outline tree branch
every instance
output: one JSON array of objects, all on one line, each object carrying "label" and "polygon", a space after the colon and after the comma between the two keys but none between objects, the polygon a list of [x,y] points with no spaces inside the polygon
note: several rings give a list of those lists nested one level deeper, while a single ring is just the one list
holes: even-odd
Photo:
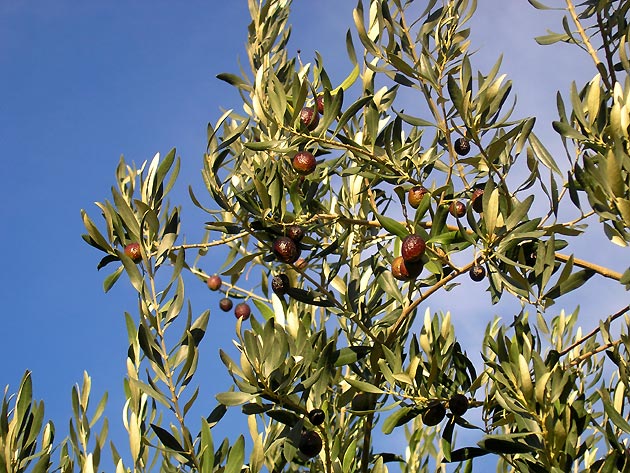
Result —
[{"label": "tree branch", "polygon": [[[592,270],[601,275],[608,278],[618,281],[622,278],[622,274],[618,272],[608,268],[574,257],[573,260],[573,264],[579,267]],[[569,260],[570,256],[559,253],[555,253],[555,259],[563,262],[567,262]]]}]

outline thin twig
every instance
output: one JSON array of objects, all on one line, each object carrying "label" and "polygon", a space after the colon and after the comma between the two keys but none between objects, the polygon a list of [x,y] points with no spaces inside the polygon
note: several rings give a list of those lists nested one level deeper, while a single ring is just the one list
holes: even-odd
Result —
[{"label": "thin twig", "polygon": [[613,84],[617,82],[613,61],[613,55],[610,48],[610,31],[604,31],[603,25],[603,21],[600,10],[598,8],[597,13],[597,20],[600,33],[607,63],[608,67],[608,73],[610,77],[610,83]]},{"label": "thin twig", "polygon": [[[560,357],[564,355],[590,338],[594,336],[601,330],[599,326],[594,329],[588,334],[575,342],[568,347],[558,352]],[[630,310],[630,305],[626,306],[607,318],[605,323],[611,323],[615,320],[623,315]]]},{"label": "thin twig", "polygon": [[[314,221],[318,219],[333,220],[339,221],[339,222],[357,225],[381,228],[383,227],[380,222],[376,220],[369,220],[346,217],[338,214],[316,214],[308,220],[310,221]],[[433,227],[433,221],[417,222],[417,224],[423,228],[428,229]],[[443,227],[450,231],[454,231],[456,232],[460,230],[459,226],[451,225],[446,225]],[[467,230],[467,233],[472,234],[472,230]],[[400,223],[405,224],[405,222],[397,222]]]},{"label": "thin twig", "polygon": [[[222,286],[229,288],[224,291],[227,297],[229,292],[233,291],[236,292],[241,293],[252,299],[256,299],[266,303],[271,303],[271,300],[258,295],[251,291],[249,291],[238,286],[236,286],[222,282]],[[207,280],[210,276],[200,269],[194,267],[190,267],[189,269],[191,273],[202,278],[202,279]]]},{"label": "thin twig", "polygon": [[569,364],[573,366],[577,365],[583,361],[600,352],[604,351],[617,345],[622,341],[620,340],[615,340],[604,345],[600,346],[595,349],[576,358],[571,360]]},{"label": "thin twig", "polygon": [[474,260],[460,268],[455,270],[432,286],[423,294],[408,305],[404,307],[401,314],[393,325],[387,338],[384,344],[387,346],[391,344],[401,326],[407,318],[417,307],[421,303],[438,290],[462,274],[469,271],[476,263]]},{"label": "thin twig", "polygon": [[[585,47],[594,62],[596,67],[601,63],[598,56],[589,39],[579,19],[572,0],[566,0],[567,8],[575,25]],[[607,77],[602,76],[602,80],[603,79],[608,89],[610,89],[611,85]]]},{"label": "thin twig", "polygon": [[211,241],[212,242],[189,244],[185,244],[174,246],[170,249],[171,252],[183,249],[188,249],[201,248],[203,249],[222,245],[227,243],[244,237],[250,233],[248,231],[244,231],[237,234],[217,240]]}]

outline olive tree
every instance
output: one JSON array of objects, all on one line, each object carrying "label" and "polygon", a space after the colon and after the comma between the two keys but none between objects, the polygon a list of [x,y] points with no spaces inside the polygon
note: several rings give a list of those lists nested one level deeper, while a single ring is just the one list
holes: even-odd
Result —
[{"label": "olive tree", "polygon": [[[584,335],[577,310],[565,313],[553,305],[558,298],[597,278],[629,287],[630,270],[621,274],[570,253],[569,241],[603,231],[613,245],[630,243],[630,80],[628,0],[564,2],[565,15],[559,32],[536,38],[539,44],[570,43],[592,59],[592,80],[558,93],[556,129],[567,157],[553,156],[533,131],[536,117],[516,117],[512,84],[501,71],[500,59],[489,71],[476,70],[468,23],[475,12],[475,0],[358,0],[346,41],[348,76],[334,84],[320,55],[307,62],[288,52],[290,0],[249,0],[248,63],[239,74],[219,74],[242,98],[242,111],[229,110],[209,126],[202,173],[205,189],[189,189],[192,202],[207,213],[205,237],[199,243],[181,242],[179,206],[171,206],[166,197],[176,182],[180,163],[174,150],[136,167],[120,159],[111,198],[98,203],[99,221],[82,212],[87,242],[104,254],[97,269],[117,267],[103,280],[106,292],[123,276],[138,294],[137,309],[123,315],[129,342],[123,418],[129,445],[112,447],[116,472],[137,471],[269,472],[468,471],[492,461],[500,472],[629,471],[628,300]],[[44,422],[43,405],[33,400],[31,376],[27,371],[15,398],[5,393],[0,420],[0,471],[96,471],[107,443],[106,397],[90,408],[90,376],[73,390],[69,436],[55,445],[53,424]],[[234,384],[217,389],[215,405],[199,395],[199,348],[208,329],[210,310],[197,314],[184,293],[184,281],[226,293],[220,308],[236,314],[234,344],[218,354]],[[475,359],[463,350],[449,313],[430,313],[426,301],[446,290],[457,296],[469,278],[488,288],[487,305],[512,297],[522,309],[490,321]],[[241,410],[249,435],[218,441],[227,409]],[[384,434],[406,439],[398,451],[388,451],[380,445]],[[544,16],[545,4],[528,0]],[[193,405],[209,413],[200,419]]]}]

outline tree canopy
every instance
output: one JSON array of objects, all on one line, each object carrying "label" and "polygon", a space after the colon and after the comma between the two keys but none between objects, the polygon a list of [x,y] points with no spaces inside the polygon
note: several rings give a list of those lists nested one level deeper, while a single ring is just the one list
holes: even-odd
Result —
[{"label": "tree canopy", "polygon": [[[332,81],[321,54],[309,59],[289,55],[290,0],[247,1],[251,15],[246,48],[248,61],[239,74],[223,73],[217,77],[234,87],[242,101],[242,110],[228,110],[209,126],[202,173],[205,189],[189,189],[192,203],[207,213],[202,242],[183,242],[180,233],[181,209],[166,198],[178,179],[180,161],[174,149],[137,166],[120,159],[110,197],[97,203],[98,210],[82,211],[86,242],[103,254],[97,269],[109,272],[102,283],[106,292],[121,279],[129,282],[139,297],[136,312],[124,314],[128,343],[123,421],[129,437],[128,452],[111,445],[116,472],[136,471],[269,472],[466,471],[486,468],[491,458],[498,471],[539,472],[591,471],[606,472],[630,470],[629,358],[628,301],[620,300],[615,314],[601,314],[598,326],[584,334],[577,308],[557,309],[556,300],[597,278],[630,288],[630,268],[622,274],[568,251],[570,241],[603,231],[613,245],[630,243],[630,79],[628,1],[563,1],[564,17],[558,31],[536,38],[541,47],[564,41],[592,59],[592,80],[558,92],[556,129],[567,156],[553,156],[534,131],[536,117],[517,117],[512,82],[501,71],[501,59],[488,71],[476,70],[468,23],[477,9],[475,0],[358,0],[346,39],[347,75],[339,84]],[[91,377],[73,391],[69,437],[55,444],[53,424],[44,420],[43,404],[33,399],[31,374],[27,371],[15,397],[5,392],[0,420],[0,471],[97,471],[107,444],[106,396],[90,408]],[[227,346],[219,355],[234,385],[217,388],[215,405],[199,396],[199,348],[207,334],[211,310],[196,314],[185,295],[185,280],[225,294],[219,309],[236,314],[235,351]],[[463,349],[449,313],[430,313],[427,303],[435,293],[463,294],[468,279],[488,288],[487,305],[512,297],[522,309],[489,322],[475,358]],[[225,412],[237,408],[246,416],[247,435],[218,441]],[[405,443],[398,451],[385,451],[378,441],[385,435],[398,435]],[[191,415],[200,404],[210,413],[200,418]],[[225,260],[217,264],[215,247],[225,248]],[[528,0],[544,16],[545,4]]]}]

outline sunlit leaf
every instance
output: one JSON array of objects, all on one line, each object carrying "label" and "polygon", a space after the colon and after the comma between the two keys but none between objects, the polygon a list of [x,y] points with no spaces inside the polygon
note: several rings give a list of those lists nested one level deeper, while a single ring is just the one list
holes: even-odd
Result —
[{"label": "sunlit leaf", "polygon": [[243,404],[250,401],[254,398],[251,394],[240,392],[223,392],[216,395],[217,401],[225,406],[234,406]]},{"label": "sunlit leaf", "polygon": [[230,449],[225,467],[224,473],[241,473],[245,454],[244,451],[244,437],[240,435],[234,444]]},{"label": "sunlit leaf", "polygon": [[406,227],[401,223],[389,217],[383,216],[385,215],[376,214],[376,218],[383,227],[386,230],[392,234],[402,238],[406,237],[409,233]]},{"label": "sunlit leaf", "polygon": [[345,378],[348,383],[355,388],[360,391],[368,393],[381,394],[383,393],[382,389],[367,382],[352,378]]}]

